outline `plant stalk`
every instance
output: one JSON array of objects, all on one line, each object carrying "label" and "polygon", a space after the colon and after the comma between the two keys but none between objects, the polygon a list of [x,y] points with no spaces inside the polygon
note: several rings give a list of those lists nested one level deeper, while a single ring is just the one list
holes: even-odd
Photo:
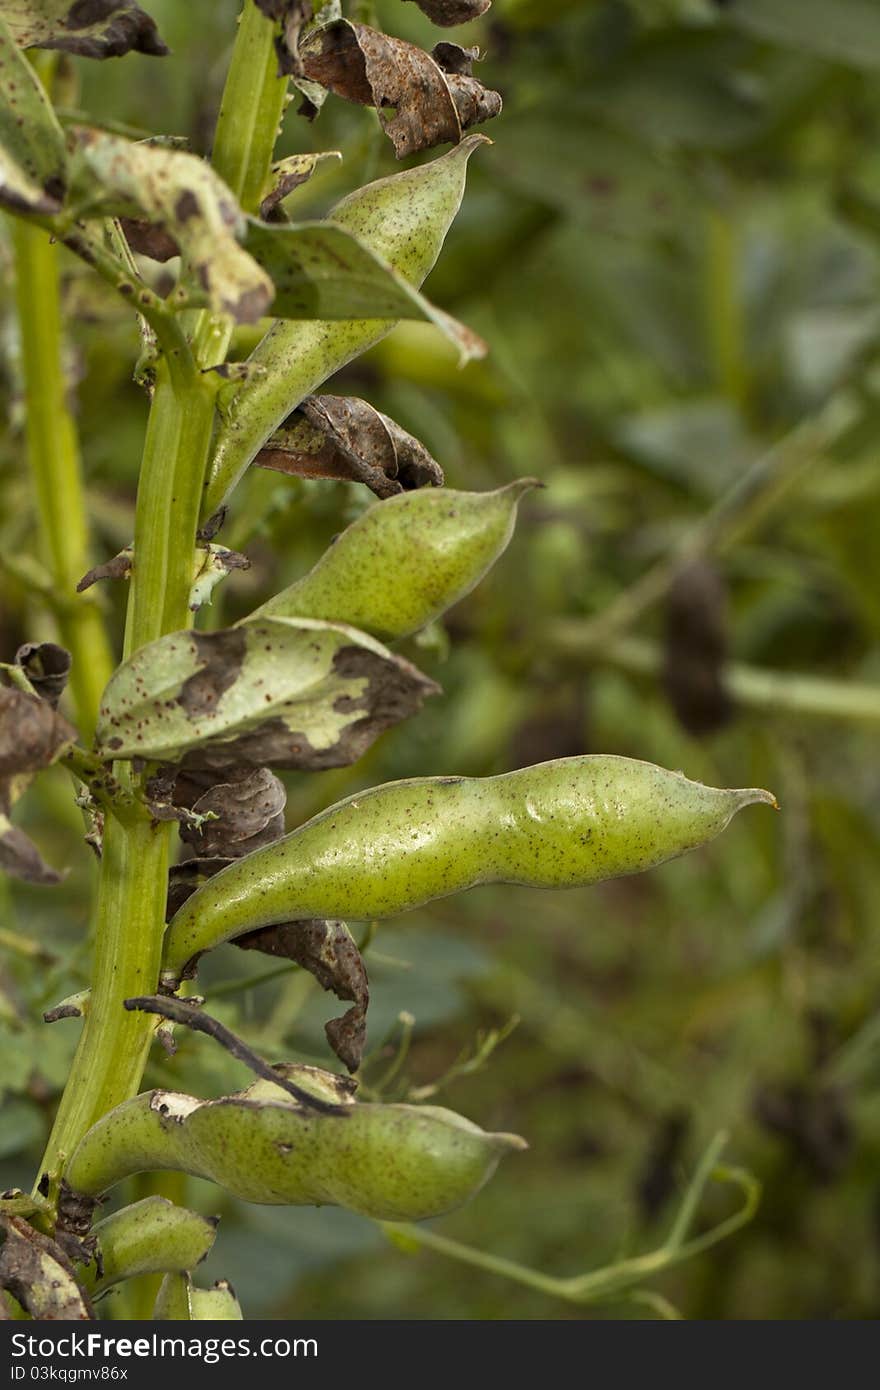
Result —
[{"label": "plant stalk", "polygon": [[[81,1137],[98,1118],[139,1090],[156,1022],[152,1014],[125,1011],[124,999],[154,992],[158,980],[164,927],[171,826],[153,823],[145,811],[143,817],[107,821],[98,901],[91,1006],[40,1171],[58,1175]],[[199,368],[225,360],[233,324],[223,317],[201,312],[192,324],[192,352],[170,351],[158,364],[137,495],[134,553],[124,647],[126,657],[165,634],[190,625],[189,601],[201,495],[214,421],[215,385]],[[275,77],[274,26],[249,2],[242,16],[218,122],[214,164],[248,210],[256,210],[268,176],[287,83]],[[128,774],[124,767],[115,768],[120,781]]]},{"label": "plant stalk", "polygon": [[58,601],[56,613],[62,642],[72,653],[71,685],[77,725],[86,739],[93,731],[100,698],[114,665],[101,611],[93,597],[75,598],[76,583],[89,567],[86,508],[76,431],[68,403],[63,367],[58,249],[42,229],[16,218],[12,225],[15,259],[17,300],[25,394],[27,454],[36,496],[40,537]]}]

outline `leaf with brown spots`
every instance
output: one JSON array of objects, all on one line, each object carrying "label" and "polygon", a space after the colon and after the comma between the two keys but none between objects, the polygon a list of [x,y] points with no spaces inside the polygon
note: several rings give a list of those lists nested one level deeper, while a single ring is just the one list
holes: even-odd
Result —
[{"label": "leaf with brown spots", "polygon": [[25,643],[16,651],[15,664],[23,670],[36,694],[55,710],[67,684],[72,662],[71,653],[60,645],[50,642],[38,643]]},{"label": "leaf with brown spots", "polygon": [[442,469],[419,441],[392,420],[361,399],[317,394],[305,399],[256,457],[257,466],[296,476],[362,482],[380,499],[426,486],[442,486],[444,481]]},{"label": "leaf with brown spots", "polygon": [[502,106],[500,94],[486,89],[472,76],[457,74],[452,81],[435,58],[413,45],[359,23],[339,20],[311,31],[300,50],[306,77],[349,101],[376,108],[381,123],[392,142],[398,159],[445,142],[458,143],[465,128],[498,115]]},{"label": "leaf with brown spots", "polygon": [[254,323],[266,312],[275,294],[270,278],[238,242],[246,227],[245,217],[228,187],[205,161],[189,153],[142,142],[132,142],[96,128],[74,127],[71,132],[76,143],[72,171],[75,194],[82,200],[81,216],[145,219],[174,240],[183,258],[183,276],[196,298],[203,297],[212,310],[228,314],[239,322]]},{"label": "leaf with brown spots", "polygon": [[42,86],[33,69],[17,46],[8,23],[7,4],[0,11],[0,205],[12,211],[50,215],[58,212],[65,195],[67,180],[67,156],[64,134]]},{"label": "leaf with brown spots", "polygon": [[280,204],[290,193],[310,179],[321,162],[328,159],[342,159],[341,151],[327,151],[322,152],[294,154],[274,164],[271,171],[272,188],[263,198],[260,207],[260,214],[263,221],[284,222],[286,218]]},{"label": "leaf with brown spots", "polygon": [[0,1289],[8,1290],[34,1320],[94,1320],[94,1314],[89,1299],[77,1281],[73,1266],[69,1258],[55,1241],[31,1227],[22,1217],[0,1214],[0,1231],[4,1237],[0,1251]]},{"label": "leaf with brown spots", "polygon": [[366,1018],[370,995],[367,973],[359,950],[346,924],[342,921],[306,920],[260,929],[236,938],[234,944],[245,950],[254,950],[295,962],[312,974],[324,990],[331,991],[341,1000],[352,1001],[354,1006],[340,1018],[329,1021],[325,1026],[325,1033],[332,1049],[351,1073],[359,1069],[366,1039]]},{"label": "leaf with brown spots", "polygon": [[491,6],[493,0],[414,0],[432,22],[442,27],[451,27],[469,22],[485,13]]},{"label": "leaf with brown spots", "polygon": [[436,685],[410,664],[355,628],[313,620],[269,619],[207,633],[188,631],[173,633],[141,649],[116,671],[106,690],[98,721],[97,746],[102,756],[182,763],[188,768],[224,771],[232,766],[265,766],[317,770],[355,762],[383,731],[418,711],[425,697],[438,691]]},{"label": "leaf with brown spots", "polygon": [[55,49],[94,59],[117,57],[133,51],[153,56],[165,56],[169,51],[159,35],[155,21],[132,0],[3,0],[2,15],[19,47]]}]

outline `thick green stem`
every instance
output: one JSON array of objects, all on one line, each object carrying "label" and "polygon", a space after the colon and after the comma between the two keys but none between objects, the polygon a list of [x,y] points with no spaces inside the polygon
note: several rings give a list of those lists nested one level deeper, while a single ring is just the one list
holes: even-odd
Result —
[{"label": "thick green stem", "polygon": [[[99,895],[91,1006],[41,1169],[57,1175],[83,1133],[107,1111],[138,1092],[156,1021],[150,1014],[124,1010],[124,999],[154,992],[158,978],[165,917],[170,829],[134,812],[123,820],[107,818]],[[136,509],[134,555],[125,638],[125,656],[163,635],[190,625],[189,600],[202,485],[214,421],[215,387],[199,368],[225,359],[232,322],[203,312],[192,322],[192,352],[187,346],[176,320],[149,302],[143,312],[151,311],[164,355],[159,364],[145,442]],[[217,129],[214,164],[248,211],[256,211],[268,175],[287,82],[275,76],[274,26],[249,2],[243,13]],[[108,279],[117,274],[113,265],[98,265]]]},{"label": "thick green stem", "polygon": [[86,512],[76,432],[68,404],[63,368],[58,258],[58,249],[43,229],[15,220],[13,227],[16,267],[16,286],[25,392],[28,461],[35,489],[42,546],[52,574],[61,639],[72,653],[71,685],[79,728],[88,737],[93,729],[101,693],[112,672],[113,661],[100,609],[92,597],[75,598],[76,584],[89,566]]},{"label": "thick green stem", "polygon": [[110,1108],[138,1092],[155,1021],[148,1016],[125,1011],[121,1004],[125,998],[153,990],[159,973],[168,866],[168,827],[154,825],[147,817],[135,824],[123,824],[108,817],[105,831],[96,925],[91,1005],[40,1171],[57,1174],[84,1132]]}]

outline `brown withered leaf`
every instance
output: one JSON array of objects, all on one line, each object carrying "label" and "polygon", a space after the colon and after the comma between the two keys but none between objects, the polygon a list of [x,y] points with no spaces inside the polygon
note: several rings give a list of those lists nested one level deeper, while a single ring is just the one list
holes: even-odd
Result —
[{"label": "brown withered leaf", "polygon": [[279,63],[279,76],[284,75],[302,77],[303,71],[299,51],[299,40],[303,26],[311,20],[313,12],[312,0],[253,0],[258,8],[270,19],[280,22],[280,31],[275,40],[275,45]]},{"label": "brown withered leaf", "polygon": [[127,578],[130,573],[133,562],[133,549],[130,545],[110,559],[91,568],[79,581],[76,586],[76,591],[80,593],[84,592],[97,582],[101,580]]},{"label": "brown withered leaf", "polygon": [[354,1006],[340,1018],[329,1021],[324,1028],[331,1047],[350,1072],[357,1071],[361,1063],[366,1037],[366,1016],[369,1003],[369,983],[363,960],[346,924],[340,921],[304,920],[260,929],[235,938],[234,944],[245,950],[257,950],[269,955],[293,961],[311,973],[324,990],[331,991],[341,1000],[352,1001]]},{"label": "brown withered leaf", "polygon": [[87,1295],[78,1283],[71,1260],[55,1241],[34,1229],[21,1217],[0,1215],[0,1230],[4,1236],[0,1251],[0,1288],[8,1290],[34,1320],[94,1320],[94,1313]]},{"label": "brown withered leaf", "polygon": [[213,817],[217,818],[181,823],[180,838],[195,850],[197,859],[240,857],[283,836],[286,793],[283,783],[266,767],[228,769],[224,781],[214,781],[216,774],[189,772],[178,774],[173,796],[176,804],[187,807],[194,817]]},{"label": "brown withered leaf", "polygon": [[52,642],[38,643],[25,643],[16,651],[15,662],[24,672],[38,696],[55,709],[66,686],[72,662],[71,654],[64,647]]},{"label": "brown withered leaf", "polygon": [[54,886],[61,882],[64,876],[46,864],[36,846],[21,829],[11,824],[6,814],[0,809],[0,870],[25,882],[43,886]]},{"label": "brown withered leaf", "polygon": [[716,568],[708,561],[698,560],[681,571],[670,589],[667,601],[663,680],[667,695],[679,721],[687,731],[697,736],[709,734],[724,726],[732,717],[733,705],[725,685],[724,668],[727,656],[726,599],[723,582]]},{"label": "brown withered leaf", "polygon": [[1,13],[19,46],[61,50],[76,55],[96,59],[117,57],[133,51],[153,56],[166,56],[169,50],[159,35],[155,21],[132,0],[4,0]]},{"label": "brown withered leaf", "polygon": [[468,125],[499,115],[502,106],[500,94],[485,89],[475,78],[460,74],[447,75],[435,59],[416,46],[361,24],[341,19],[311,31],[300,50],[306,77],[349,101],[376,108],[381,123],[392,142],[398,159],[445,142],[458,143]]},{"label": "brown withered leaf", "polygon": [[255,462],[258,466],[296,476],[354,481],[365,484],[377,497],[383,498],[425,486],[443,486],[443,471],[421,443],[391,419],[362,399],[316,394],[305,399],[256,457]]},{"label": "brown withered leaf", "polygon": [[491,6],[493,0],[414,0],[432,22],[442,27],[450,27],[466,23],[484,14]]},{"label": "brown withered leaf", "polygon": [[22,773],[34,772],[49,766],[75,741],[77,730],[46,701],[36,696],[8,686],[0,686],[0,778],[12,777]]}]

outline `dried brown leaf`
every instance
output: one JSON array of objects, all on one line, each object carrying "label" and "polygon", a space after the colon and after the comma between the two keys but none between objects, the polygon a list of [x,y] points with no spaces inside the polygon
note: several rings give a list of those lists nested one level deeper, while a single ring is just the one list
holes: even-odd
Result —
[{"label": "dried brown leaf", "polygon": [[43,769],[53,762],[76,740],[76,729],[43,699],[11,687],[0,686],[0,777],[6,778]]},{"label": "dried brown leaf", "polygon": [[181,825],[181,838],[195,850],[198,859],[240,857],[283,836],[286,793],[283,783],[266,767],[229,769],[223,781],[214,781],[215,774],[187,772],[177,776],[174,793],[175,804],[188,808],[195,820]]},{"label": "dried brown leaf", "polygon": [[491,6],[493,0],[414,0],[432,22],[442,27],[450,27],[466,23],[484,14]]},{"label": "dried brown leaf", "polygon": [[110,559],[91,568],[78,582],[76,588],[76,592],[84,592],[97,582],[101,580],[127,578],[131,570],[133,561],[133,549],[129,546]]},{"label": "dried brown leaf", "polygon": [[280,23],[280,30],[275,42],[279,63],[279,75],[302,76],[303,70],[299,52],[299,41],[302,28],[312,19],[313,9],[311,0],[254,0],[255,4],[267,17]]},{"label": "dried brown leaf", "polygon": [[63,646],[50,642],[38,643],[25,643],[16,651],[15,662],[24,672],[37,695],[55,709],[66,686],[72,662],[71,654]]},{"label": "dried brown leaf", "polygon": [[458,143],[468,126],[501,113],[501,96],[484,88],[474,77],[458,74],[447,75],[434,58],[412,44],[358,23],[340,19],[311,32],[300,50],[306,77],[347,100],[376,108],[381,123],[391,140],[398,159],[445,142]]},{"label": "dried brown leaf", "polygon": [[361,399],[317,394],[306,398],[256,457],[257,466],[297,476],[362,482],[380,499],[425,486],[443,486],[443,471],[421,443],[392,420]]},{"label": "dried brown leaf", "polygon": [[37,1231],[21,1217],[0,1215],[0,1229],[4,1237],[0,1253],[0,1288],[8,1290],[34,1320],[94,1320],[94,1313],[87,1295],[78,1283],[71,1260],[55,1241]]},{"label": "dried brown leaf", "polygon": [[370,998],[368,978],[362,957],[346,924],[340,921],[304,920],[265,928],[237,937],[234,944],[245,950],[254,950],[295,962],[312,974],[324,990],[331,991],[340,999],[353,1002],[354,1007],[339,1019],[332,1020],[324,1026],[330,1046],[351,1072],[357,1071],[361,1063],[366,1037],[366,1016]]}]

